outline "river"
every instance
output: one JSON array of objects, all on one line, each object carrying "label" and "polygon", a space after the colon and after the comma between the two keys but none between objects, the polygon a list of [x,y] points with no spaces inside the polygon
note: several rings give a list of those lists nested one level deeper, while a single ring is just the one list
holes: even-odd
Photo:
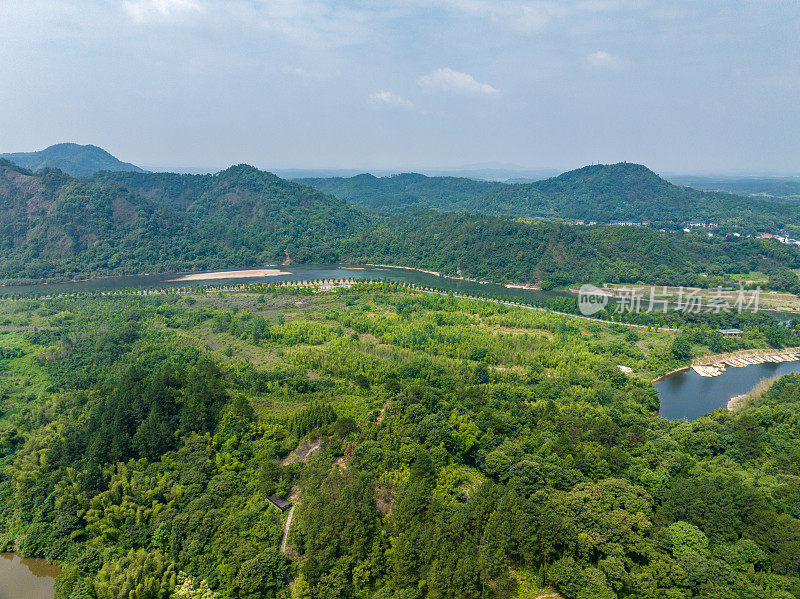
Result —
[{"label": "river", "polygon": [[52,599],[54,595],[54,585],[55,577],[59,575],[61,571],[58,567],[42,559],[30,558],[22,558],[18,555],[13,553],[0,553],[0,599]]},{"label": "river", "polygon": [[[308,281],[334,279],[374,279],[402,282],[470,295],[497,297],[509,301],[528,301],[539,302],[556,297],[576,297],[567,291],[548,291],[507,287],[502,285],[449,278],[410,269],[353,265],[304,265],[274,267],[288,274],[256,277],[220,279],[210,275],[207,280],[200,278],[190,282],[173,280],[180,275],[168,274],[111,277],[84,281],[77,281],[43,284],[0,286],[0,295],[50,295],[81,292],[103,292],[126,289],[147,289],[209,285],[263,282]],[[187,273],[195,275],[203,273]]]}]

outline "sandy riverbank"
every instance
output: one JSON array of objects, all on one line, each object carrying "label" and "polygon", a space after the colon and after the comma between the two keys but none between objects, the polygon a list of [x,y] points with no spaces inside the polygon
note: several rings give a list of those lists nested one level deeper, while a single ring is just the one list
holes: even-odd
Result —
[{"label": "sandy riverbank", "polygon": [[744,405],[744,401],[748,396],[750,394],[740,394],[742,395],[737,395],[731,398],[727,403],[727,409],[730,411],[735,411],[739,409]]},{"label": "sandy riverbank", "polygon": [[780,376],[763,378],[753,389],[746,393],[734,396],[727,402],[727,409],[730,411],[736,411],[744,408],[748,406],[752,400],[761,396],[765,393]]},{"label": "sandy riverbank", "polygon": [[697,357],[692,362],[692,366],[705,366],[722,364],[733,361],[744,361],[742,365],[759,363],[771,361],[777,362],[782,361],[794,361],[800,352],[800,346],[780,349],[766,348],[739,350],[733,352],[714,354],[709,354]]},{"label": "sandy riverbank", "polygon": [[180,282],[233,279],[263,277],[271,276],[288,275],[292,273],[276,269],[253,269],[251,270],[219,271],[207,273],[195,273],[183,275],[177,277],[169,280],[168,282]]},{"label": "sandy riverbank", "polygon": [[510,284],[504,284],[504,287],[511,289],[537,290],[542,290],[541,286],[530,285],[526,284],[514,284],[508,283]]},{"label": "sandy riverbank", "polygon": [[418,268],[403,266],[380,264],[366,264],[370,267],[375,267],[408,270],[436,276],[444,279],[464,281],[483,285],[490,284],[501,285],[506,288],[511,289],[538,290],[542,289],[540,286],[516,283],[497,283],[492,281],[488,281],[470,278],[459,275],[446,275],[436,271],[422,269]]},{"label": "sandy riverbank", "polygon": [[392,265],[380,264],[375,264],[369,263],[365,266],[372,267],[387,268],[396,269],[400,269],[419,272],[445,278],[450,278],[444,275],[436,271],[426,270],[412,267]]}]

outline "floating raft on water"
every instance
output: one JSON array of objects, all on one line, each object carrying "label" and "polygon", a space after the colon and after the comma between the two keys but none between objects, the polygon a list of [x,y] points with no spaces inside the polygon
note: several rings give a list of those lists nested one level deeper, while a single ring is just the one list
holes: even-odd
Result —
[{"label": "floating raft on water", "polygon": [[718,368],[715,364],[714,366],[708,365],[696,365],[691,368],[701,376],[708,377],[712,377],[720,375],[724,370],[724,368]]},{"label": "floating raft on water", "polygon": [[777,363],[792,361],[796,361],[800,359],[797,353],[767,353],[744,356],[727,357],[715,363],[707,365],[693,365],[691,368],[701,376],[708,377],[718,376],[724,372],[726,366],[737,367],[744,367],[768,362]]}]

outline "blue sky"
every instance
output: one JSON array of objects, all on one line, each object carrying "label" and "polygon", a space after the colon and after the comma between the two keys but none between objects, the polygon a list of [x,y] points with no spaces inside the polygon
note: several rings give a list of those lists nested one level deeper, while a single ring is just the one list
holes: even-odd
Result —
[{"label": "blue sky", "polygon": [[569,169],[593,162],[639,161],[660,172],[771,173],[800,174],[800,3],[776,1],[517,0],[365,1],[292,0],[3,0],[0,5],[0,151],[27,151],[63,141],[99,144],[124,160],[146,165],[220,167],[244,161],[263,168],[444,168],[477,163],[511,163],[527,167]]}]

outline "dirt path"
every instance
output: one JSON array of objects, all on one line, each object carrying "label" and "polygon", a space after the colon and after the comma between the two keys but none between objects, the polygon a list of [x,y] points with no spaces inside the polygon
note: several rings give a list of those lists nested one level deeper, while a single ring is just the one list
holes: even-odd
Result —
[{"label": "dirt path", "polygon": [[321,439],[319,439],[314,442],[303,442],[282,461],[282,465],[287,466],[285,465],[302,462],[306,463],[310,455],[319,449],[321,445]]},{"label": "dirt path", "polygon": [[287,553],[287,545],[289,532],[293,516],[294,511],[296,506],[292,505],[290,509],[284,526],[283,535],[281,546],[281,552],[285,554]]}]

